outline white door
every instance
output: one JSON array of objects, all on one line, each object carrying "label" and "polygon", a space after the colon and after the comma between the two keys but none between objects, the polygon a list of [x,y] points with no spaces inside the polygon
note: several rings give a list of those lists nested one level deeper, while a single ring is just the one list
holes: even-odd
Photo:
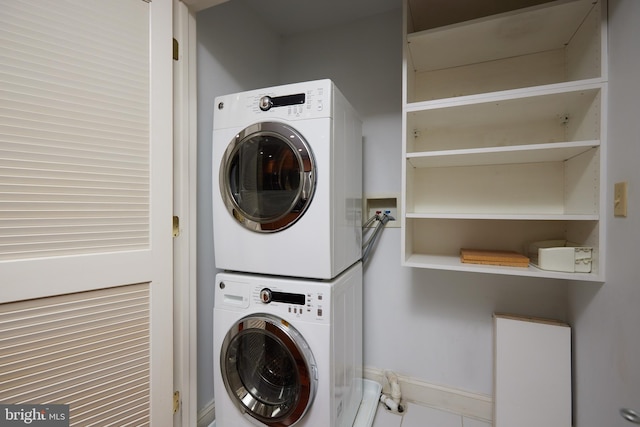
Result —
[{"label": "white door", "polygon": [[93,421],[160,426],[172,424],[172,357],[173,351],[172,308],[172,5],[170,0],[82,0],[25,2],[17,0],[0,0],[0,231],[0,402],[30,404],[69,403],[71,425],[88,425]]}]

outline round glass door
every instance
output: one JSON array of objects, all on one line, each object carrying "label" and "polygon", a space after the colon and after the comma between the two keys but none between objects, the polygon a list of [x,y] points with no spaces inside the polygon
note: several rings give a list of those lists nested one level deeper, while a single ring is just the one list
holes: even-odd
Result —
[{"label": "round glass door", "polygon": [[303,215],[312,199],[315,187],[316,177],[314,160],[311,151],[306,142],[296,130],[284,124],[275,122],[263,122],[247,127],[232,140],[224,155],[220,169],[220,189],[222,197],[229,212],[236,220],[248,229],[259,232],[274,232],[282,230],[292,225]]},{"label": "round glass door", "polygon": [[224,339],[220,356],[221,373],[226,390],[237,408],[270,427],[283,427],[292,426],[302,418],[312,403],[316,393],[317,381],[315,373],[316,365],[308,346],[299,332],[282,319],[266,314],[260,314],[246,317],[237,322]]}]

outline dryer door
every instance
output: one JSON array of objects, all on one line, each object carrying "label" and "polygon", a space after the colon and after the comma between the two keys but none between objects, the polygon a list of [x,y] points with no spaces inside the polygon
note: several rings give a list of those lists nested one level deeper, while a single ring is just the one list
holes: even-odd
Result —
[{"label": "dryer door", "polygon": [[247,127],[232,140],[226,150],[220,166],[220,192],[230,214],[241,224],[251,230],[258,232],[277,232],[290,226],[302,216],[309,205],[314,194],[316,179],[315,163],[310,148],[302,136],[293,128],[285,124],[276,122],[262,122]]},{"label": "dryer door", "polygon": [[316,363],[309,347],[300,333],[283,319],[267,314],[254,314],[241,319],[229,330],[223,342],[220,357],[220,368],[225,387],[231,399],[239,410],[270,427],[279,427],[292,426],[302,418],[313,402],[316,393],[317,383]]}]

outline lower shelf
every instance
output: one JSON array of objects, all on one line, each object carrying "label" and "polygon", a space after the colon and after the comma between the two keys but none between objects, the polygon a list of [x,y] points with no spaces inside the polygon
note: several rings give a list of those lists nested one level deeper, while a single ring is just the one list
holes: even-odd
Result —
[{"label": "lower shelf", "polygon": [[525,267],[508,267],[474,264],[466,264],[461,262],[459,256],[435,255],[411,254],[403,261],[403,265],[409,267],[457,271],[518,276],[558,279],[595,282],[602,282],[603,280],[597,273],[568,273],[543,270],[533,266]]}]

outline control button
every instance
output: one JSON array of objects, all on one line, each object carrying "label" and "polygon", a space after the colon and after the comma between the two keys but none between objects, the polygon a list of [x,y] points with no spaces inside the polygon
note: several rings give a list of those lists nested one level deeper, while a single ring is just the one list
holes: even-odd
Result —
[{"label": "control button", "polygon": [[260,298],[263,303],[267,304],[271,302],[272,300],[272,295],[271,291],[267,288],[265,288],[260,291]]},{"label": "control button", "polygon": [[323,310],[322,308],[318,308],[317,310],[317,314],[320,318],[323,314]]},{"label": "control button", "polygon": [[322,300],[323,299],[323,295],[321,294],[318,295],[318,300]]},{"label": "control button", "polygon": [[288,307],[288,312],[291,313],[292,312],[292,308],[290,307]]},{"label": "control button", "polygon": [[270,96],[264,96],[260,98],[259,102],[259,106],[262,111],[268,111],[273,106],[273,102]]}]

